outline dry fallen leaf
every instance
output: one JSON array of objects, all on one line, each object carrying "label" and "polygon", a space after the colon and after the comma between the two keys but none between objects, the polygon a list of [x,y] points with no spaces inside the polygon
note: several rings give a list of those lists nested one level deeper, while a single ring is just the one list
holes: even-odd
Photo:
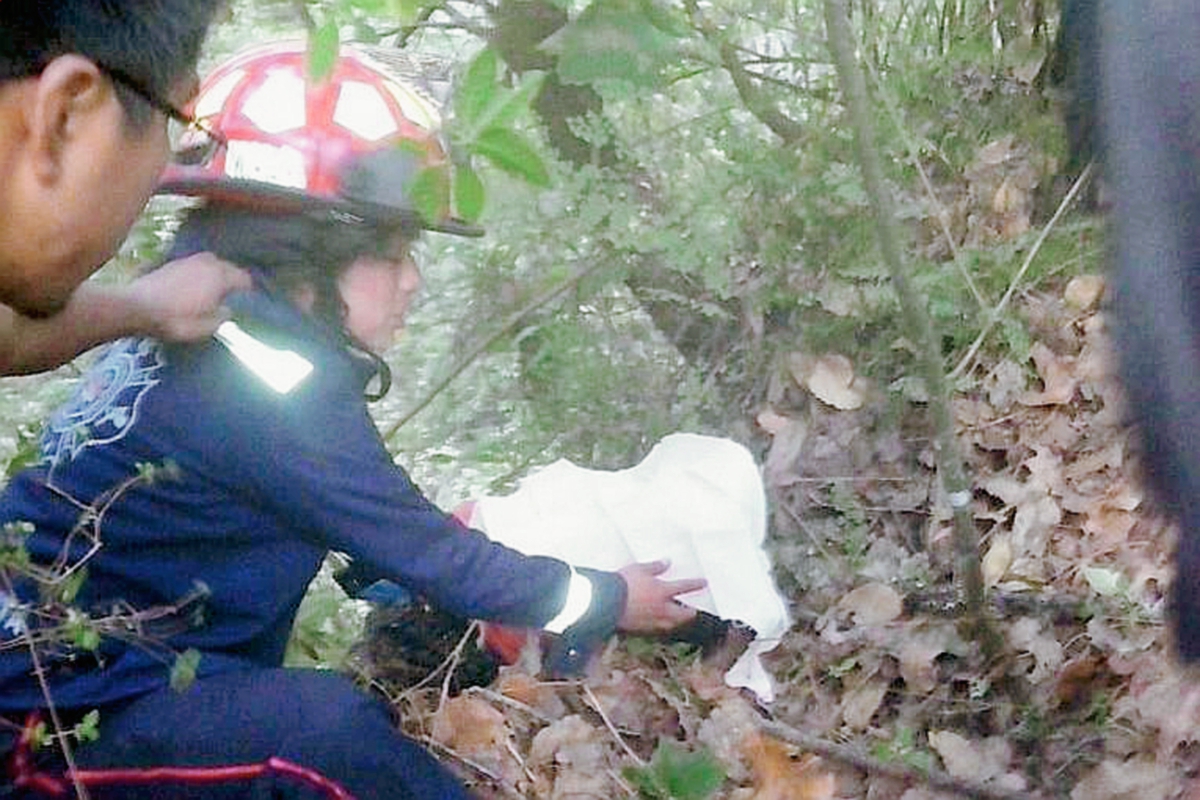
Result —
[{"label": "dry fallen leaf", "polygon": [[771,408],[767,407],[760,411],[756,417],[756,422],[762,430],[772,436],[776,435],[786,427],[790,423],[790,419]]},{"label": "dry fallen leaf", "polygon": [[1040,581],[1046,568],[1043,558],[1051,531],[1062,521],[1062,510],[1054,498],[1049,496],[1043,496],[1020,504],[1015,514],[1011,534],[1014,559],[1010,569],[1012,575]]},{"label": "dry fallen leaf", "polygon": [[1043,382],[1043,390],[1039,392],[1029,392],[1022,396],[1021,402],[1027,406],[1060,405],[1069,403],[1074,396],[1078,381],[1075,371],[1075,359],[1057,355],[1043,343],[1039,342],[1034,344],[1031,352],[1037,371]]},{"label": "dry fallen leaf", "polygon": [[431,731],[432,737],[450,750],[483,766],[506,783],[513,784],[522,778],[522,768],[510,751],[510,733],[503,714],[485,701],[468,695],[447,699],[434,715]]},{"label": "dry fallen leaf", "polygon": [[937,658],[944,653],[960,653],[966,648],[952,624],[925,628],[912,628],[905,630],[893,652],[899,662],[901,676],[904,680],[910,693],[920,695],[933,691],[938,684]]},{"label": "dry fallen leaf", "polygon": [[1029,470],[1030,475],[1026,485],[1032,490],[1039,490],[1035,493],[1039,496],[1043,493],[1054,494],[1060,494],[1064,483],[1062,458],[1049,447],[1042,445],[1031,445],[1035,455],[1022,461],[1022,466]]},{"label": "dry fallen leaf", "polygon": [[981,739],[968,739],[952,731],[931,731],[929,735],[930,746],[937,752],[950,775],[956,778],[970,781],[976,785],[993,785],[1008,791],[1022,791],[1025,787],[1024,779],[1017,773],[1008,771],[1012,760],[1011,746],[1003,736],[988,737]]},{"label": "dry fallen leaf", "polygon": [[1134,758],[1125,761],[1110,759],[1101,763],[1076,784],[1070,795],[1070,800],[1162,800],[1174,794],[1178,781],[1169,765],[1157,763],[1148,758]]},{"label": "dry fallen leaf", "polygon": [[707,747],[722,763],[731,779],[741,782],[748,780],[750,776],[744,757],[743,746],[750,736],[759,730],[761,716],[742,695],[731,695],[715,706],[709,716],[701,722],[696,737],[697,741]]},{"label": "dry fallen leaf", "polygon": [[1027,383],[1025,370],[1015,362],[1009,359],[1004,359],[992,369],[984,379],[984,386],[989,404],[996,409],[1004,409],[1025,392]]},{"label": "dry fallen leaf", "polygon": [[1097,305],[1104,291],[1105,285],[1104,278],[1098,275],[1080,275],[1072,278],[1068,283],[1064,291],[1064,302],[1070,307],[1079,311],[1088,311]]},{"label": "dry fallen leaf", "polygon": [[803,450],[807,437],[808,428],[801,419],[780,417],[785,421],[773,434],[772,442],[764,466],[764,476],[769,486],[783,486],[795,481],[798,474],[795,468]]},{"label": "dry fallen leaf", "polygon": [[821,759],[808,753],[794,761],[784,743],[755,731],[743,744],[743,751],[751,766],[755,791],[750,800],[832,800],[836,787],[836,778],[824,769]]},{"label": "dry fallen leaf", "polygon": [[613,796],[613,788],[608,776],[607,740],[604,732],[589,724],[576,714],[556,722],[538,732],[530,745],[529,764],[534,767],[551,768],[554,789],[551,796],[556,798],[575,797],[602,797]]},{"label": "dry fallen leaf", "polygon": [[899,594],[889,586],[876,582],[859,586],[844,596],[838,604],[839,608],[851,614],[856,625],[862,627],[872,627],[885,624],[899,617],[902,612],[902,600]]},{"label": "dry fallen leaf", "polygon": [[989,548],[982,561],[982,574],[986,586],[994,588],[1004,577],[1012,563],[1014,558],[1011,538],[1007,535],[1002,533],[994,537]]},{"label": "dry fallen leaf", "polygon": [[1055,673],[1062,665],[1064,658],[1063,649],[1053,632],[1045,629],[1041,621],[1032,617],[1022,617],[1008,625],[1008,639],[1015,651],[1028,653],[1034,657],[1034,666],[1028,677],[1031,682],[1039,683]]},{"label": "dry fallen leaf", "polygon": [[1093,654],[1089,653],[1074,658],[1063,665],[1056,675],[1054,694],[1058,702],[1063,705],[1074,705],[1092,694],[1094,681],[1101,665],[1100,659]]},{"label": "dry fallen leaf", "polygon": [[465,754],[476,754],[502,747],[508,736],[504,715],[485,701],[464,694],[447,700],[435,714],[431,732],[434,739],[453,750]]},{"label": "dry fallen leaf", "polygon": [[845,692],[842,707],[842,717],[845,724],[853,730],[863,730],[868,727],[872,718],[882,702],[888,690],[888,682],[878,678],[872,678]]},{"label": "dry fallen leaf", "polygon": [[801,361],[802,369],[798,374],[795,368],[797,362],[793,362],[793,373],[797,380],[822,402],[840,410],[853,410],[861,407],[866,397],[861,380],[856,378],[852,362],[844,356],[837,354],[829,354],[815,359]]},{"label": "dry fallen leaf", "polygon": [[522,671],[509,668],[501,669],[495,685],[496,690],[502,695],[532,708],[547,718],[556,719],[566,715],[567,707],[554,687]]}]

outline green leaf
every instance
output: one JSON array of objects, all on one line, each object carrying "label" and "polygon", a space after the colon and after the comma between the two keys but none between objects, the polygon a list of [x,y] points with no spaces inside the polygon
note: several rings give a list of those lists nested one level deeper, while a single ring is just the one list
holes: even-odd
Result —
[{"label": "green leaf", "polygon": [[1091,588],[1100,595],[1104,597],[1116,597],[1123,596],[1129,587],[1124,577],[1114,570],[1100,567],[1088,567],[1083,570],[1085,579]]},{"label": "green leaf", "polygon": [[690,752],[671,742],[661,740],[649,764],[644,767],[628,768],[624,771],[625,778],[638,788],[640,796],[652,800],[708,800],[722,785],[726,776],[724,770],[716,759],[705,748]]},{"label": "green leaf", "polygon": [[41,460],[40,437],[40,425],[32,429],[24,426],[18,427],[16,432],[17,444],[17,450],[4,469],[6,478],[11,478],[19,471]]},{"label": "green leaf", "polygon": [[66,633],[73,646],[89,652],[94,651],[100,646],[101,640],[100,634],[93,625],[90,619],[81,614],[71,612],[66,625]]},{"label": "green leaf", "polygon": [[39,750],[51,744],[53,740],[47,725],[44,721],[38,721],[34,727],[30,735],[31,748],[35,751]]},{"label": "green leaf", "polygon": [[308,42],[308,70],[309,78],[315,83],[319,83],[331,75],[336,64],[340,45],[338,27],[333,21],[329,21],[319,27],[310,34]]},{"label": "green leaf", "polygon": [[489,110],[491,115],[488,121],[488,127],[511,127],[518,117],[529,108],[532,98],[538,94],[546,77],[545,73],[527,73],[522,76],[520,85],[513,91],[507,92],[502,102],[494,104],[495,108]]},{"label": "green leaf", "polygon": [[550,182],[549,174],[543,161],[529,144],[518,134],[505,128],[494,127],[484,130],[470,145],[470,151],[487,158],[498,167],[537,186],[548,186]]},{"label": "green leaf", "polygon": [[194,648],[190,648],[177,656],[170,672],[170,685],[173,690],[180,693],[184,692],[194,683],[201,658],[201,653]]},{"label": "green leaf", "polygon": [[424,168],[418,173],[409,189],[409,196],[418,212],[425,221],[434,221],[442,219],[449,204],[449,168],[445,165]]},{"label": "green leaf", "polygon": [[662,68],[676,59],[676,38],[656,25],[656,20],[661,23],[665,18],[656,12],[653,19],[647,15],[647,9],[641,0],[595,0],[582,14],[542,46],[560,56],[556,71],[563,82],[581,84],[607,80],[623,80],[637,85],[653,87],[659,85]]},{"label": "green leaf", "polygon": [[59,601],[68,605],[72,604],[77,596],[79,591],[85,583],[87,576],[87,571],[86,567],[81,567],[62,581],[57,590]]},{"label": "green leaf", "polygon": [[641,8],[642,12],[653,26],[664,33],[672,37],[681,38],[691,35],[693,31],[685,15],[673,6],[660,4],[654,0],[641,0]]},{"label": "green leaf", "polygon": [[457,121],[464,124],[473,125],[479,120],[483,112],[495,98],[497,93],[497,73],[498,61],[495,51],[490,47],[485,47],[474,59],[465,73],[462,83],[456,91],[454,108]]},{"label": "green leaf", "polygon": [[484,185],[478,175],[469,165],[464,164],[457,167],[454,172],[454,191],[455,207],[459,215],[467,222],[476,222],[482,213],[485,199]]},{"label": "green leaf", "polygon": [[85,714],[85,715],[75,727],[73,732],[77,740],[82,743],[93,742],[99,740],[99,731],[98,727],[100,718],[100,713],[98,709],[93,709]]},{"label": "green leaf", "polygon": [[669,796],[678,800],[706,800],[720,788],[725,778],[724,770],[711,754],[704,750],[689,752],[669,742],[661,742],[652,759],[651,765],[668,790]]}]

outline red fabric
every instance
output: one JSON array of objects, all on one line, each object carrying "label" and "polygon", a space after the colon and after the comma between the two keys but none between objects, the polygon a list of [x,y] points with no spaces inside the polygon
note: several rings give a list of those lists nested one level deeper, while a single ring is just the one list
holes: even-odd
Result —
[{"label": "red fabric", "polygon": [[[531,636],[537,636],[538,632],[532,629],[520,628],[491,623],[481,623],[482,636],[486,648],[507,665],[515,664],[519,660],[521,653]],[[466,526],[470,526],[470,521],[476,506],[476,501],[468,500],[456,507],[452,513],[455,518]]]},{"label": "red fabric", "polygon": [[354,796],[337,783],[310,769],[281,758],[272,757],[262,763],[204,767],[165,767],[68,771],[62,778],[38,770],[31,757],[34,732],[40,723],[40,716],[32,713],[27,720],[20,740],[8,758],[8,773],[14,787],[50,797],[68,797],[73,793],[76,784],[91,788],[105,786],[142,786],[167,783],[185,785],[204,785],[238,781],[249,781],[273,774],[287,776],[322,792],[331,800],[354,800]]}]

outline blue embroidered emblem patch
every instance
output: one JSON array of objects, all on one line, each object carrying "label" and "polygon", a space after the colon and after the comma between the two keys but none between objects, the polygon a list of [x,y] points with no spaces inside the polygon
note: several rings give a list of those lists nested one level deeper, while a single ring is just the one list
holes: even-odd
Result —
[{"label": "blue embroidered emblem patch", "polygon": [[73,459],[86,447],[113,442],[122,439],[135,423],[140,402],[150,388],[159,382],[158,374],[165,363],[160,344],[155,340],[144,338],[125,338],[112,343],[87,372],[70,400],[55,411],[47,423],[41,439],[41,454],[52,470],[60,464]]}]

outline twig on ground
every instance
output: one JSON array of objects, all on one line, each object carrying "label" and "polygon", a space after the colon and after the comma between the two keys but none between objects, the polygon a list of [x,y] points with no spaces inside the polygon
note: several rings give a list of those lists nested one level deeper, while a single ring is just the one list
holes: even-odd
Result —
[{"label": "twig on ground", "polygon": [[579,683],[580,687],[586,702],[595,710],[610,733],[626,753],[640,766],[645,766],[646,762],[631,749],[607,715],[599,701],[589,686],[585,683]]},{"label": "twig on ground", "polygon": [[938,771],[923,771],[892,762],[884,762],[866,755],[851,747],[835,744],[805,733],[778,721],[762,720],[760,725],[763,732],[827,759],[845,764],[873,775],[879,775],[915,784],[922,784],[938,790],[955,794],[975,800],[1034,800],[1039,796],[1026,792],[1015,793],[982,786],[950,776]]},{"label": "twig on ground", "polygon": [[510,739],[505,739],[505,746],[507,751],[521,768],[524,773],[531,783],[536,783],[536,777],[530,769]]},{"label": "twig on ground", "polygon": [[482,778],[490,782],[504,794],[516,800],[525,800],[523,796],[514,789],[508,786],[502,778],[483,765],[469,758],[429,736],[422,736],[418,739],[422,744],[466,767]]},{"label": "twig on ground", "polygon": [[527,704],[480,686],[469,687],[464,693],[471,696],[480,696],[491,702],[509,707],[527,714],[546,724],[553,724],[554,719]]},{"label": "twig on ground", "polygon": [[[449,655],[434,669],[419,682],[399,693],[392,702],[395,703],[428,686],[439,676],[443,676],[439,706],[443,704],[449,692],[449,682],[461,658],[462,652],[471,637],[477,633],[478,627],[478,622],[472,622]],[[386,695],[391,698],[391,694],[385,691]]]},{"label": "twig on ground", "polygon": [[478,621],[472,621],[448,657],[437,669],[445,671],[442,683],[439,701],[439,708],[444,705],[449,695],[451,681],[455,670],[461,660],[462,652],[472,636],[477,634],[479,625]]},{"label": "twig on ground", "polygon": [[827,549],[824,544],[816,534],[810,529],[799,514],[788,504],[784,503],[779,506],[805,535],[825,560],[832,560],[833,556]]},{"label": "twig on ground", "polygon": [[616,785],[624,792],[627,797],[635,798],[640,797],[638,793],[624,778],[621,774],[612,768],[608,768],[606,772]]}]

